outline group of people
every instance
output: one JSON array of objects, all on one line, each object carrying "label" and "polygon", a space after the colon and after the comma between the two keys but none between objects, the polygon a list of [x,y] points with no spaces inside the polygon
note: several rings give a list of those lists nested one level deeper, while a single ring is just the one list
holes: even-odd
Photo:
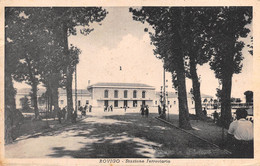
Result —
[{"label": "group of people", "polygon": [[104,108],[104,112],[107,112],[105,111],[110,112],[110,111],[113,112],[113,106],[112,105],[108,106],[105,105]]},{"label": "group of people", "polygon": [[164,103],[163,107],[162,109],[160,105],[158,105],[158,110],[159,118],[166,119],[166,106]]},{"label": "group of people", "polygon": [[81,115],[85,116],[86,114],[86,112],[92,112],[92,105],[87,106],[89,105],[87,103],[84,107],[80,106],[79,109],[80,112],[81,110]]},{"label": "group of people", "polygon": [[143,116],[148,117],[149,113],[149,106],[147,105],[141,105],[141,109],[140,110],[142,117],[145,117]]},{"label": "group of people", "polygon": [[[66,105],[63,109],[60,109],[59,107],[57,114],[59,123],[61,123],[61,119],[65,120],[66,118],[67,120],[68,113]],[[76,123],[77,113],[74,109],[71,116],[71,119],[72,123]]]}]

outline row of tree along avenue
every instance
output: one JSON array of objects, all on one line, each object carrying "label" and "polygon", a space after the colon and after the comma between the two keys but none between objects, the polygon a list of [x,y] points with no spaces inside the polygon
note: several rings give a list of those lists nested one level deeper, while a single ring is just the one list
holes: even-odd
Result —
[{"label": "row of tree along avenue", "polygon": [[[239,74],[242,68],[242,50],[245,44],[239,39],[247,37],[251,29],[246,27],[252,22],[252,7],[202,7],[143,7],[141,8],[130,8],[130,11],[133,15],[133,20],[148,24],[148,27],[144,30],[150,34],[151,42],[155,47],[154,54],[164,62],[164,68],[172,74],[172,79],[174,86],[178,91],[179,107],[179,127],[186,129],[191,129],[189,118],[185,78],[192,78],[193,92],[195,103],[196,115],[202,120],[206,119],[202,111],[199,77],[197,73],[197,66],[209,63],[216,76],[220,81],[223,89],[219,89],[218,93],[221,99],[221,118],[225,128],[229,125],[231,117],[231,107],[230,103],[231,97],[232,78],[233,74]],[[39,84],[43,85],[47,89],[44,95],[50,102],[50,108],[54,108],[52,112],[55,116],[59,108],[58,95],[58,88],[62,87],[66,88],[67,96],[67,109],[68,113],[67,120],[71,120],[73,108],[72,89],[72,82],[76,64],[79,62],[80,49],[68,43],[68,37],[80,33],[87,36],[94,30],[89,26],[94,22],[98,22],[101,26],[101,21],[104,20],[108,12],[104,9],[100,7],[39,7],[21,8],[7,7],[5,10],[5,140],[7,144],[13,141],[12,134],[15,123],[15,116],[17,112],[15,104],[15,99],[16,91],[13,85],[13,81],[24,82],[31,86],[31,98],[36,119],[40,119],[37,101],[37,91]],[[252,45],[249,45],[250,52],[252,55]]]},{"label": "row of tree along avenue", "polygon": [[88,35],[93,29],[89,28],[89,25],[94,22],[100,22],[106,17],[107,11],[99,7],[93,7],[67,8],[63,7],[33,8],[5,8],[5,142],[9,143],[13,141],[12,134],[15,123],[15,117],[16,112],[15,97],[16,91],[13,85],[13,80],[20,82],[24,82],[31,86],[31,98],[35,115],[35,119],[39,119],[39,113],[37,101],[37,87],[40,83],[46,87],[46,91],[45,95],[51,99],[51,103],[54,108],[53,112],[56,114],[59,108],[58,103],[58,87],[65,87],[67,94],[67,107],[68,113],[67,120],[71,119],[73,109],[72,90],[72,84],[73,74],[75,67],[79,60],[80,49],[72,45],[68,45],[68,37],[71,35],[77,35],[78,31],[84,35]]},{"label": "row of tree along avenue", "polygon": [[[219,89],[221,104],[221,121],[223,126],[228,127],[231,121],[231,100],[232,78],[233,74],[237,74],[241,72],[243,58],[242,53],[245,43],[239,39],[247,37],[250,30],[247,26],[252,20],[252,7],[143,7],[141,8],[130,8],[130,11],[133,15],[133,20],[148,24],[148,27],[144,30],[150,33],[151,43],[155,46],[154,53],[159,59],[163,59],[165,69],[172,73],[172,78],[174,86],[178,91],[179,109],[179,127],[186,129],[192,129],[189,120],[189,114],[187,101],[185,77],[191,78],[192,82],[195,105],[196,116],[203,120],[205,117],[202,112],[200,84],[197,72],[197,65],[202,65],[205,63],[209,63],[212,70],[214,70],[216,78],[220,81],[223,89]],[[253,55],[252,43],[248,45],[250,54]]]}]

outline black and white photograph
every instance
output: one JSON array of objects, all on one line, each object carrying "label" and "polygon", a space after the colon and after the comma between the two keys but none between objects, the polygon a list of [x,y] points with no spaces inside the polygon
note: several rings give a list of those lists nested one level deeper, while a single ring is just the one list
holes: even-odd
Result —
[{"label": "black and white photograph", "polygon": [[3,84],[4,109],[3,122],[4,159],[41,159],[44,163],[46,159],[91,159],[95,159],[94,165],[174,165],[175,159],[256,159],[255,133],[254,100],[255,96],[253,67],[255,56],[253,49],[254,38],[253,17],[254,9],[252,5],[239,6],[235,5],[221,6],[190,6],[162,5],[118,6],[114,5],[68,6],[23,6],[4,6],[4,27]]}]

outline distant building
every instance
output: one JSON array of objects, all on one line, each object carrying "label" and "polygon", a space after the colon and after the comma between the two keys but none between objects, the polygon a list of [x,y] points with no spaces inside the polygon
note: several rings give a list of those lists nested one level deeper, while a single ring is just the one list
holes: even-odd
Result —
[{"label": "distant building", "polygon": [[[92,99],[91,98],[92,94],[86,89],[77,89],[77,103],[78,109],[81,105],[82,106],[84,107],[86,104],[90,104]],[[67,100],[66,89],[59,89],[59,106],[62,108],[66,106],[67,106]],[[76,104],[74,103],[75,101],[75,91],[73,88],[72,92],[73,104]]]},{"label": "distant building", "polygon": [[[140,107],[140,105],[156,106],[160,104],[160,92],[156,92],[154,87],[146,84],[136,83],[111,83],[101,82],[88,86],[87,89],[77,89],[77,107],[83,106],[83,107],[87,104],[91,105],[95,107],[102,107],[111,105],[115,108],[121,108],[125,106],[130,107]],[[174,108],[178,109],[178,92],[169,92],[166,98],[167,105]],[[30,100],[30,94],[29,96],[31,90],[29,88],[25,88],[17,91],[16,100],[16,104],[17,108],[21,108],[20,98],[27,96]],[[59,89],[59,106],[62,108],[67,106],[67,98],[65,89]],[[212,100],[212,96],[201,94],[203,108],[209,106],[213,104]],[[192,93],[187,93],[188,108],[195,108],[195,104]],[[38,104],[39,108],[47,108],[46,102],[40,102],[39,100]],[[38,99],[46,90],[42,88],[37,91]],[[75,106],[75,90],[72,91],[73,97],[73,102]]]},{"label": "distant building", "polygon": [[[178,109],[178,93],[177,91],[175,92],[168,92],[168,96],[166,96],[166,105],[170,106],[171,107]],[[214,103],[213,102],[211,103],[211,99],[213,99],[213,96],[202,94],[201,93],[202,106],[204,107],[209,105]],[[188,108],[195,108],[195,102],[193,98],[193,96],[190,92],[186,94],[188,95],[187,96]],[[156,105],[160,105],[161,100],[160,95],[161,95],[160,92],[156,92],[156,98],[154,99],[154,103],[155,107]],[[208,102],[204,103],[203,102],[204,100]]]},{"label": "distant building", "polygon": [[98,106],[100,107],[107,106],[111,105],[116,108],[119,107],[125,107],[123,106],[131,107],[135,107],[139,106],[143,104],[144,105],[153,106],[153,101],[155,98],[155,88],[151,86],[145,84],[135,83],[97,83],[88,87],[88,91],[92,94],[91,98],[92,103],[90,103],[94,106]]}]

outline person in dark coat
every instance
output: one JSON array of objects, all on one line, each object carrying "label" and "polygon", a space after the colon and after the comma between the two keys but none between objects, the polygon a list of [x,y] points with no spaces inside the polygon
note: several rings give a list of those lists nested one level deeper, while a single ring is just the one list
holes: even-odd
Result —
[{"label": "person in dark coat", "polygon": [[164,103],[161,115],[159,117],[163,119],[166,119],[166,107]]},{"label": "person in dark coat", "polygon": [[76,123],[77,114],[76,111],[73,111],[72,116],[72,123]]},{"label": "person in dark coat", "polygon": [[145,107],[145,116],[148,117],[149,113],[149,108],[147,104]]},{"label": "person in dark coat", "polygon": [[66,111],[66,107],[64,107],[61,112],[62,112],[62,117],[64,121],[65,119]]},{"label": "person in dark coat", "polygon": [[61,125],[61,122],[62,112],[60,108],[58,110],[58,120]]},{"label": "person in dark coat", "polygon": [[207,116],[207,112],[205,107],[204,106],[203,113],[206,117]]},{"label": "person in dark coat", "polygon": [[113,111],[113,106],[111,104],[110,109],[112,113]]},{"label": "person in dark coat", "polygon": [[213,119],[214,123],[216,123],[219,117],[219,113],[218,115],[217,111],[214,111],[213,115]]},{"label": "person in dark coat", "polygon": [[161,111],[162,113],[160,105],[158,105],[158,113],[160,117]]},{"label": "person in dark coat", "polygon": [[144,107],[145,106],[141,105],[141,109],[140,109],[142,117],[144,116],[144,110],[145,112],[144,108]]},{"label": "person in dark coat", "polygon": [[92,110],[92,105],[90,105],[89,108],[89,112],[93,111]]}]

